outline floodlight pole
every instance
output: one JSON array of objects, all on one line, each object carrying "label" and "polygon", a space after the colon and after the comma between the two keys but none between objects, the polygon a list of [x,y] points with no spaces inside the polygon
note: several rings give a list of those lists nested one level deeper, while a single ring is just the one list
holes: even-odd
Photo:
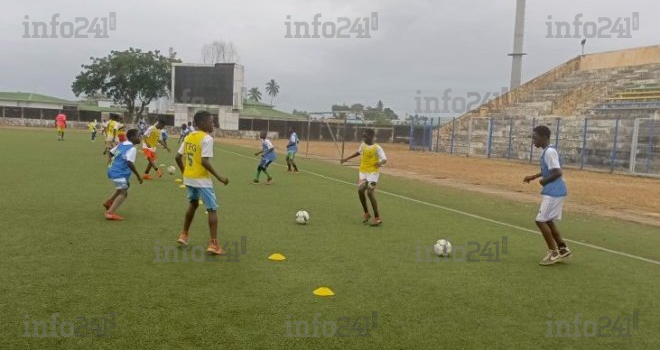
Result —
[{"label": "floodlight pole", "polygon": [[521,84],[522,76],[522,60],[524,55],[526,55],[523,51],[524,29],[526,0],[517,0],[515,21],[514,34],[514,42],[513,53],[509,54],[512,58],[512,66],[510,86],[510,92]]}]

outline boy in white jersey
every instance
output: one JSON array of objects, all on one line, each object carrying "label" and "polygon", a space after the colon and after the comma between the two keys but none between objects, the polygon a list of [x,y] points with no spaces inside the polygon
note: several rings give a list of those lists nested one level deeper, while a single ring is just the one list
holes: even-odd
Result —
[{"label": "boy in white jersey", "polygon": [[554,146],[550,144],[551,131],[547,126],[541,125],[533,129],[533,142],[535,147],[544,149],[541,156],[541,172],[534,175],[529,175],[524,178],[524,183],[528,183],[538,178],[542,178],[539,182],[543,187],[542,193],[543,198],[541,206],[535,221],[545,240],[549,250],[539,263],[543,266],[551,265],[557,262],[567,259],[572,253],[563,240],[554,222],[561,220],[563,204],[564,199],[567,194],[567,189],[563,179],[561,166],[558,153]]},{"label": "boy in white jersey", "polygon": [[207,252],[218,255],[225,254],[217,239],[218,224],[217,213],[218,206],[211,175],[227,186],[229,179],[218,174],[215,170],[210,161],[213,157],[213,137],[208,134],[213,134],[213,118],[211,114],[205,111],[195,113],[194,120],[196,130],[186,136],[178,151],[175,160],[183,175],[183,182],[187,189],[187,197],[189,204],[185,217],[183,229],[177,241],[187,247],[189,240],[189,230],[201,197],[207,209],[210,238],[207,248]]},{"label": "boy in white jersey", "polygon": [[378,209],[377,202],[375,196],[375,190],[379,177],[379,169],[388,162],[384,150],[379,145],[374,142],[375,133],[373,129],[365,129],[363,132],[363,142],[357,152],[341,160],[340,163],[342,164],[355,157],[362,156],[360,160],[358,190],[359,198],[363,208],[363,223],[367,224],[371,216],[368,209],[366,198],[368,197],[374,213],[374,218],[370,225],[375,226],[382,224]]},{"label": "boy in white jersey", "polygon": [[296,164],[294,160],[298,149],[299,138],[293,127],[290,127],[289,130],[290,134],[289,139],[287,146],[286,163],[287,161],[288,172],[300,173]]},{"label": "boy in white jersey", "polygon": [[260,133],[260,138],[262,141],[262,150],[255,153],[255,157],[261,155],[261,159],[259,165],[258,163],[257,172],[255,178],[252,183],[255,184],[259,184],[259,179],[262,172],[267,176],[266,184],[268,185],[272,183],[273,178],[267,170],[269,165],[276,160],[276,155],[274,146],[271,140],[267,136],[267,131],[263,130]]}]

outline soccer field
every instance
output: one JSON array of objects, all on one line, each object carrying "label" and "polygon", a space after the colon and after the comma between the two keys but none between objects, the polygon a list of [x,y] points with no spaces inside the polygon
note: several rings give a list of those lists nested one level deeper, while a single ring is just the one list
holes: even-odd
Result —
[{"label": "soccer field", "polygon": [[[133,176],[128,198],[119,210],[124,222],[104,221],[102,203],[114,190],[107,176],[101,141],[91,143],[86,132],[68,132],[64,142],[57,142],[55,131],[0,129],[1,155],[0,209],[3,267],[0,271],[1,349],[523,349],[656,349],[660,343],[660,306],[658,300],[660,273],[660,228],[565,211],[560,227],[575,255],[568,261],[548,267],[537,266],[546,248],[533,223],[538,206],[383,175],[377,195],[384,224],[378,228],[363,225],[355,185],[357,168],[299,158],[302,175],[286,174],[282,150],[278,150],[277,164],[271,167],[274,185],[250,185],[256,169],[258,143],[251,149],[216,144],[213,165],[231,180],[229,186],[215,185],[219,202],[220,240],[229,250],[226,257],[202,259],[198,248],[187,251],[167,248],[175,245],[187,205],[184,191],[171,175],[139,185]],[[200,206],[191,231],[191,246],[207,246],[208,232],[204,210]],[[450,238],[455,250],[446,261],[435,261],[426,252],[440,238]],[[302,209],[311,213],[309,225],[296,225],[293,214]],[[319,298],[311,292],[322,285],[331,288],[337,295]],[[174,165],[174,154],[160,150],[158,163]],[[272,253],[283,253],[288,260],[277,262],[266,259]],[[142,172],[147,162],[138,155],[137,168]]]}]

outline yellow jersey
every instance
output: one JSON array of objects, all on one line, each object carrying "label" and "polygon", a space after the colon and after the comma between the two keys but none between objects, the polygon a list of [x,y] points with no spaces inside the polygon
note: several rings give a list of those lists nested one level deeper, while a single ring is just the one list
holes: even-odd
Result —
[{"label": "yellow jersey", "polygon": [[210,179],[210,173],[202,166],[202,157],[212,157],[213,142],[213,138],[204,132],[202,131],[195,131],[186,136],[179,151],[182,155],[185,166],[183,175],[184,177],[184,183],[186,179]]},{"label": "yellow jersey", "polygon": [[88,125],[88,129],[90,133],[92,133],[96,131],[96,124],[94,122],[90,122]]},{"label": "yellow jersey", "polygon": [[379,162],[386,159],[385,153],[381,147],[377,144],[368,145],[363,142],[360,146],[359,151],[358,151],[361,156],[359,172],[364,173],[378,173],[380,168],[376,166]]},{"label": "yellow jersey", "polygon": [[162,131],[154,126],[151,126],[145,131],[144,136],[145,134],[144,142],[147,147],[152,148],[156,148],[156,147],[161,136]]},{"label": "yellow jersey", "polygon": [[116,130],[115,128],[117,124],[117,122],[113,120],[110,120],[107,125],[106,131],[106,135],[111,136],[116,136]]}]

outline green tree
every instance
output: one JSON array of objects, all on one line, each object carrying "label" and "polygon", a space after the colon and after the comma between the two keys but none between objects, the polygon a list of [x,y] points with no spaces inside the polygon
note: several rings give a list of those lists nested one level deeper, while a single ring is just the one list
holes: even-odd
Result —
[{"label": "green tree", "polygon": [[227,42],[223,40],[216,40],[209,44],[205,44],[202,48],[202,63],[208,64],[223,63],[236,63],[239,61],[239,57],[237,49],[235,45],[231,41]]},{"label": "green tree", "polygon": [[350,109],[347,105],[343,104],[344,105],[339,105],[333,104],[331,108],[332,113],[333,112],[338,111],[350,111]]},{"label": "green tree", "polygon": [[306,117],[309,117],[309,113],[306,111],[299,111],[295,109],[294,109],[292,113],[294,115]]},{"label": "green tree", "polygon": [[364,109],[364,105],[360,104],[361,103],[356,103],[352,105],[351,104],[350,110],[355,113],[361,113]]},{"label": "green tree", "polygon": [[375,121],[375,125],[382,126],[388,126],[392,125],[392,121],[388,117],[383,114],[380,114],[376,116]]},{"label": "green tree", "polygon": [[261,100],[262,96],[262,95],[258,88],[257,87],[253,87],[249,90],[248,95],[248,99],[251,100],[258,102]]},{"label": "green tree", "polygon": [[266,90],[268,94],[271,98],[271,107],[274,96],[275,98],[279,93],[280,86],[278,85],[274,79],[272,79],[266,83]]},{"label": "green tree", "polygon": [[94,105],[94,106],[98,105],[98,102],[106,99],[106,96],[100,93],[97,92],[92,94],[83,96],[83,97],[80,101],[85,104],[88,105]]},{"label": "green tree", "polygon": [[385,108],[384,111],[383,111],[386,117],[391,120],[398,119],[398,115],[392,110],[389,108]]},{"label": "green tree", "polygon": [[168,95],[171,84],[171,64],[177,62],[182,62],[176,58],[176,53],[170,48],[169,57],[161,55],[159,50],[144,52],[139,49],[130,48],[125,51],[111,51],[108,56],[100,58],[91,58],[91,64],[81,66],[84,70],[77,75],[72,85],[72,91],[77,97],[82,94],[92,96],[99,93],[118,104],[126,107],[130,121],[135,116],[142,116],[147,105],[153,100]]},{"label": "green tree", "polygon": [[382,112],[378,111],[376,108],[366,107],[363,113],[365,121],[366,120],[374,120],[378,119]]}]

